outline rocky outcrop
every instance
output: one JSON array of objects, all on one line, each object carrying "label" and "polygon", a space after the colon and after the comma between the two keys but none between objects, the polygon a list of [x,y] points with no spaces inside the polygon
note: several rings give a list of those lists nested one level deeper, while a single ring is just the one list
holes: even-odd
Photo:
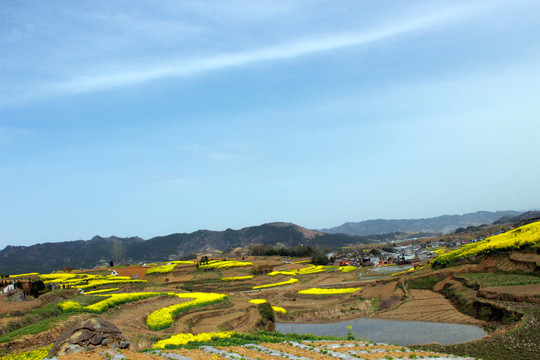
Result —
[{"label": "rocky outcrop", "polygon": [[99,348],[118,348],[123,349],[129,347],[129,344],[116,326],[109,322],[100,318],[91,318],[81,324],[74,326],[63,333],[56,339],[48,355],[49,357],[93,350]]}]

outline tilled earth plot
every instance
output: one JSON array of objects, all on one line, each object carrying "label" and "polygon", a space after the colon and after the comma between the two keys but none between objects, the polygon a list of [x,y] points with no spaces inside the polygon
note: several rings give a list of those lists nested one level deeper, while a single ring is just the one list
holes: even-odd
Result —
[{"label": "tilled earth plot", "polygon": [[396,309],[381,313],[375,316],[379,318],[414,321],[443,322],[470,324],[483,324],[482,321],[461,313],[442,295],[428,290],[410,290],[411,296],[411,300],[402,304]]},{"label": "tilled earth plot", "polygon": [[[219,347],[203,346],[197,349],[159,350],[154,350],[143,353],[134,353],[130,351],[118,352],[110,351],[92,356],[85,355],[84,359],[90,360],[107,358],[115,360],[191,360],[207,359],[220,360],[250,360],[254,359],[269,360],[287,359],[292,360],[331,360],[335,359],[352,360],[362,359],[366,360],[377,359],[400,359],[404,360],[421,358],[455,360],[474,360],[470,357],[461,357],[426,351],[418,351],[399,346],[389,345],[360,341],[308,341],[296,342],[291,341],[282,343],[273,343],[251,344],[240,346]],[[81,355],[74,355],[59,356],[59,360],[82,360]]]}]

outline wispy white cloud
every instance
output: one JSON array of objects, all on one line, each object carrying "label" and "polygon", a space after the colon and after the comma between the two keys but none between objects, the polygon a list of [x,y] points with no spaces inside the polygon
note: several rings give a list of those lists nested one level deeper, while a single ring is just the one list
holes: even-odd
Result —
[{"label": "wispy white cloud", "polygon": [[[318,36],[306,37],[293,41],[269,46],[209,56],[171,59],[152,64],[147,62],[139,67],[135,66],[125,70],[116,71],[104,70],[73,77],[64,81],[45,84],[33,90],[27,89],[22,97],[31,98],[55,95],[67,95],[96,92],[113,88],[131,86],[160,79],[197,76],[203,73],[249,66],[264,62],[282,61],[310,55],[371,44],[404,34],[440,26],[465,16],[477,13],[485,9],[486,5],[473,4],[450,8],[442,12],[434,12],[407,19],[399,22],[365,31],[334,34],[323,34]],[[112,65],[117,69],[123,67]]]}]

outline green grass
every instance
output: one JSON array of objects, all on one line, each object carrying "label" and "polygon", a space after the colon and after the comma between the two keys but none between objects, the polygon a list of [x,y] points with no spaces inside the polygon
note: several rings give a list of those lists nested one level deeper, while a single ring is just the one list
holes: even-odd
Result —
[{"label": "green grass", "polygon": [[0,343],[4,343],[26,335],[32,335],[37,334],[43,332],[47,330],[56,323],[69,318],[72,314],[61,314],[54,317],[44,319],[38,322],[31,323],[23,327],[0,336]]},{"label": "green grass", "polygon": [[536,276],[526,275],[513,274],[485,273],[466,273],[464,274],[459,274],[459,278],[463,278],[470,282],[476,283],[481,287],[504,286],[522,285],[540,283],[540,278]]},{"label": "green grass", "polygon": [[432,275],[434,276],[426,276],[417,278],[413,278],[408,280],[406,286],[410,289],[416,289],[433,290],[434,287],[436,283],[442,280],[440,276],[436,275]]}]

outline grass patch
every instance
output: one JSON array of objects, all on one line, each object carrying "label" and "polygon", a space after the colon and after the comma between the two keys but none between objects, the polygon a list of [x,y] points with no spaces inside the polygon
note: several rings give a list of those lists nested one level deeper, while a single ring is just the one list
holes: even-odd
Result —
[{"label": "grass patch", "polygon": [[0,343],[4,343],[26,335],[31,335],[38,334],[42,332],[47,331],[53,325],[61,321],[65,320],[71,316],[71,314],[61,314],[54,317],[48,318],[35,323],[31,323],[23,327],[0,336]]},{"label": "grass patch", "polygon": [[406,284],[407,288],[411,289],[426,290],[433,290],[434,287],[437,282],[441,281],[441,277],[436,275],[431,275],[433,276],[427,276],[409,279]]}]

